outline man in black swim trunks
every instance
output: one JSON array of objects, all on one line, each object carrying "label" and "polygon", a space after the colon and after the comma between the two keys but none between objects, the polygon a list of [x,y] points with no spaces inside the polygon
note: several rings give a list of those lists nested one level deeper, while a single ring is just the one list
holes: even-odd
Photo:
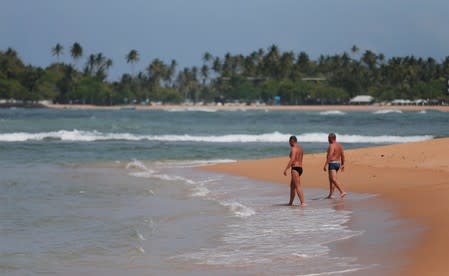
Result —
[{"label": "man in black swim trunks", "polygon": [[297,139],[294,135],[289,138],[289,142],[291,149],[289,156],[290,158],[288,163],[283,173],[287,177],[287,172],[290,168],[291,173],[290,190],[290,200],[288,205],[292,206],[295,196],[295,191],[298,196],[301,202],[301,206],[305,206],[304,197],[300,181],[300,177],[303,171],[302,167],[303,157],[304,152],[302,147],[298,144]]}]

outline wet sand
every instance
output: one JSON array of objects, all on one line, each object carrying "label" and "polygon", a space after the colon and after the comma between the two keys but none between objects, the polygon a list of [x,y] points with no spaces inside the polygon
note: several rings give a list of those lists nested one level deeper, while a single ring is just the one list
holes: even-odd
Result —
[{"label": "wet sand", "polygon": [[[449,225],[449,137],[421,142],[391,145],[360,149],[346,150],[346,170],[338,176],[350,198],[352,192],[378,194],[380,200],[390,203],[394,214],[398,219],[415,222],[418,228],[406,223],[394,228],[398,235],[407,235],[411,232],[419,233],[413,244],[407,245],[397,254],[398,264],[394,269],[396,275],[446,275],[448,271],[446,254],[449,248],[449,237],[447,233]],[[282,174],[284,168],[288,161],[288,156],[268,159],[258,160],[243,160],[232,163],[219,164],[201,168],[208,170],[278,183],[287,186],[290,179]],[[328,188],[327,174],[323,170],[326,153],[306,154],[304,160],[304,173],[301,179],[305,188]],[[343,250],[352,250],[347,244],[342,246]],[[403,264],[399,265],[400,260],[406,260]]]}]

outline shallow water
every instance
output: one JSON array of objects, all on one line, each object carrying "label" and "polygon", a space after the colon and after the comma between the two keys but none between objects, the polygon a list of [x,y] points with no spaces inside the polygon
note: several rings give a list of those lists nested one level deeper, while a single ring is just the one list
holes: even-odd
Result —
[{"label": "shallow water", "polygon": [[[243,275],[253,274],[264,275],[290,275],[298,270],[303,274],[340,270],[356,271],[372,268],[373,263],[358,264],[356,256],[346,255],[332,256],[329,243],[363,235],[363,229],[354,230],[347,226],[353,211],[341,204],[351,205],[370,199],[375,195],[351,194],[346,200],[324,200],[325,191],[306,189],[305,193],[310,202],[306,208],[284,206],[288,196],[286,187],[270,183],[257,182],[244,178],[199,172],[186,162],[150,162],[132,161],[127,163],[118,162],[71,165],[54,165],[26,166],[27,173],[20,177],[8,174],[1,183],[2,209],[0,268],[4,275],[38,275],[42,274],[71,275],[82,273],[86,275],[140,275],[148,273],[152,275]],[[385,215],[375,219],[381,221],[387,217]]]},{"label": "shallow water", "polygon": [[211,275],[310,275],[337,271],[363,274],[388,261],[362,258],[348,250],[340,254],[334,249],[335,241],[372,240],[367,228],[375,222],[386,227],[381,235],[374,239],[376,243],[392,240],[384,221],[403,223],[391,218],[389,209],[376,208],[376,212],[366,212],[367,221],[354,224],[364,203],[377,199],[375,195],[351,194],[344,200],[321,200],[327,191],[306,189],[307,208],[282,206],[288,201],[288,192],[284,186],[198,171],[194,167],[212,163],[286,155],[289,149],[286,141],[291,134],[296,134],[307,152],[323,151],[326,146],[326,133],[333,130],[346,148],[411,141],[447,136],[448,114],[439,112],[384,113],[331,111],[325,112],[181,110],[157,111],[15,110],[0,110],[0,226],[0,275]]}]

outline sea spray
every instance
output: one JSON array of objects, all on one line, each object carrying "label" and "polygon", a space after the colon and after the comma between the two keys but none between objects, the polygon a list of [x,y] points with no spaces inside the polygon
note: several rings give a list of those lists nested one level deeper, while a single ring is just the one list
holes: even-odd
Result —
[{"label": "sea spray", "polygon": [[[129,133],[102,133],[97,131],[89,132],[81,132],[76,130],[70,131],[61,131],[56,132],[36,133],[6,133],[0,134],[0,142],[13,142],[42,141],[46,140],[50,143],[52,139],[73,142],[113,141],[144,141],[167,142],[178,142],[185,143],[189,142],[204,143],[284,143],[287,138],[293,134],[279,132],[255,134],[235,134],[203,136],[186,134],[182,135],[166,134],[168,135],[137,135]],[[354,134],[344,134],[338,133],[338,141],[344,143],[359,143],[378,144],[399,143],[423,141],[431,139],[435,136],[429,135],[412,135],[408,136],[386,135],[376,135],[370,136]],[[323,143],[327,143],[327,133],[301,133],[296,135],[300,142]],[[229,159],[222,162],[233,162]]]}]

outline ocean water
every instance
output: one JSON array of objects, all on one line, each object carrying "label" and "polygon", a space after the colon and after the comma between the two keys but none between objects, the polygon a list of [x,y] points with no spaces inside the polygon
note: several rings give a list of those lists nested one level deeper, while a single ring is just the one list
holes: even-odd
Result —
[{"label": "ocean water", "polygon": [[[357,204],[375,200],[376,194],[351,194],[344,200],[322,200],[325,190],[306,189],[307,208],[284,206],[288,199],[287,187],[231,176],[202,172],[195,167],[221,162],[232,162],[239,159],[254,159],[288,155],[288,139],[289,135],[296,135],[307,153],[324,151],[327,146],[327,132],[334,132],[347,149],[367,146],[425,140],[449,135],[449,114],[435,111],[405,112],[394,110],[377,112],[317,111],[283,111],[253,110],[219,111],[208,108],[166,110],[81,110],[3,109],[0,113],[0,275],[298,275],[328,275],[365,272],[382,265],[375,260],[362,262],[357,255],[334,253],[332,247],[333,242],[364,237],[370,233],[363,226],[352,227],[351,221],[357,214]],[[390,214],[386,210],[371,218],[371,222],[389,220]]]}]

